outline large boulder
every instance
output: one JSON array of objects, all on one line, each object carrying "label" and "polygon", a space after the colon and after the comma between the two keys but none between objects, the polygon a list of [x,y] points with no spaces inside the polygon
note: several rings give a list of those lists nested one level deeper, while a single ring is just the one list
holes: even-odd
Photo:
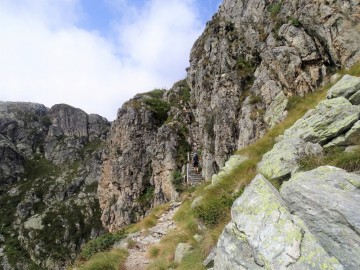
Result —
[{"label": "large boulder", "polygon": [[330,256],[319,244],[317,240],[309,231],[306,225],[297,216],[292,214],[276,189],[261,175],[257,175],[251,183],[245,190],[242,196],[236,200],[231,210],[232,218],[231,222],[225,228],[219,240],[217,253],[215,261],[214,269],[222,270],[229,269],[259,269],[263,268],[270,269],[343,269],[342,265],[335,258]]},{"label": "large boulder", "polygon": [[360,176],[355,174],[350,173],[338,168],[328,166],[324,166],[310,171],[297,174],[291,178],[288,182],[284,183],[280,192],[283,198],[288,204],[292,213],[299,216],[304,220],[312,234],[317,238],[328,254],[337,258],[344,265],[345,269],[360,269]]},{"label": "large boulder", "polygon": [[211,181],[212,181],[212,185],[216,185],[219,181],[225,177],[229,176],[234,169],[235,169],[243,163],[248,159],[246,156],[238,155],[232,155],[229,159],[225,164],[225,165],[218,173],[213,175]]},{"label": "large boulder", "polygon": [[348,100],[343,97],[339,97],[334,99],[324,100],[318,104],[315,109],[309,111],[290,128],[284,132],[285,137],[297,136],[309,142],[324,144],[347,130],[359,119],[360,107],[352,105]]},{"label": "large boulder", "polygon": [[360,90],[360,78],[348,75],[344,75],[342,79],[335,85],[331,88],[329,90],[327,96],[328,99],[339,97],[344,97],[348,99],[349,99]]},{"label": "large boulder", "polygon": [[310,142],[306,142],[298,137],[288,137],[290,138],[285,138],[276,144],[271,151],[267,152],[263,157],[262,161],[258,165],[258,169],[259,173],[263,174],[267,179],[283,179],[289,177],[292,172],[296,170],[299,166],[299,162],[302,157],[308,155],[317,155],[322,153],[322,148],[319,144],[315,144]]}]

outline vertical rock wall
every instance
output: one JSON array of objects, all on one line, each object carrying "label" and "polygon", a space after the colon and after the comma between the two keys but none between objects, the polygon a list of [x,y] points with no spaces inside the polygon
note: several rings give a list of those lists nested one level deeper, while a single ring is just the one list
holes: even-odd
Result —
[{"label": "vertical rock wall", "polygon": [[334,69],[351,65],[360,58],[360,28],[359,24],[360,10],[358,1],[305,1],[225,0],[217,13],[207,25],[205,31],[195,43],[191,52],[187,80],[192,90],[193,109],[198,125],[197,131],[202,139],[204,174],[207,179],[222,166],[233,150],[243,147],[256,140],[269,128],[284,119],[289,98],[294,95],[303,95],[317,88]]}]

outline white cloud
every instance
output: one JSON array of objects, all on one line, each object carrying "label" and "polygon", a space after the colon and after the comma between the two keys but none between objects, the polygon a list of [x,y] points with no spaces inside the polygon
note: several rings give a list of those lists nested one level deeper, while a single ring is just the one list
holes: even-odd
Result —
[{"label": "white cloud", "polygon": [[131,11],[132,17],[122,15],[122,19],[114,23],[117,42],[106,40],[97,33],[78,28],[76,24],[83,17],[80,1],[70,0],[7,0],[0,2],[0,44],[0,100],[40,102],[48,106],[58,103],[66,103],[83,109],[89,113],[98,113],[113,121],[119,107],[136,93],[150,90],[155,87],[169,87],[174,81],[184,77],[191,46],[200,32],[200,26],[193,3],[187,0],[152,0],[142,7],[133,6],[130,1],[118,0],[123,2],[122,11],[125,4]]}]

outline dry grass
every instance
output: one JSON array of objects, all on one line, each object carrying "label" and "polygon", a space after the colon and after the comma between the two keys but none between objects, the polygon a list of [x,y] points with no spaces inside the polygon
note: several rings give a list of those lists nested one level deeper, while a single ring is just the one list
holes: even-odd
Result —
[{"label": "dry grass", "polygon": [[127,227],[125,231],[127,233],[132,233],[140,231],[144,229],[148,229],[155,226],[157,223],[159,216],[169,209],[170,204],[168,202],[167,204],[155,206],[151,211],[149,215],[139,222],[135,224],[133,224]]},{"label": "dry grass", "polygon": [[111,270],[125,270],[125,268],[124,264],[128,255],[128,251],[121,249],[114,249],[110,251],[98,253],[94,255],[86,262],[73,268],[73,270],[98,270],[102,269]]},{"label": "dry grass", "polygon": [[[325,98],[327,91],[331,85],[329,85],[309,94],[304,97],[292,97],[289,103],[289,112],[287,118],[281,123],[267,132],[264,136],[255,143],[245,148],[238,151],[239,154],[246,155],[249,159],[237,168],[229,175],[220,180],[219,184],[213,188],[205,188],[210,183],[205,183],[199,186],[195,190],[187,191],[183,196],[183,203],[175,215],[173,220],[176,222],[177,228],[163,237],[160,243],[149,248],[148,256],[155,259],[151,264],[148,269],[153,270],[165,270],[170,268],[181,269],[204,270],[203,261],[215,245],[224,227],[230,221],[230,209],[232,201],[241,194],[243,188],[256,176],[256,165],[261,159],[263,154],[270,150],[273,146],[275,142],[275,138],[282,134],[285,130],[291,126],[310,109],[314,108],[319,102]],[[199,195],[203,197],[201,205],[215,206],[216,212],[220,214],[215,223],[210,226],[205,230],[199,230],[198,225],[205,221],[197,219],[191,206],[192,200]],[[129,227],[126,232],[133,232],[148,228],[155,225],[159,215],[165,211],[169,205],[155,207],[151,214],[139,223]],[[183,261],[179,264],[174,263],[174,256],[176,247],[179,243],[190,243],[193,248],[190,254],[184,257]],[[339,74],[348,74],[360,76],[360,63],[346,71],[342,70]],[[203,238],[198,244],[193,237],[196,234],[202,234]],[[340,158],[346,162],[349,160],[348,155],[345,159]],[[272,183],[277,187],[281,183]],[[358,160],[360,163],[360,153],[358,153]],[[96,269],[94,268],[80,268],[83,269]],[[113,269],[111,268],[97,268],[100,269]]]}]

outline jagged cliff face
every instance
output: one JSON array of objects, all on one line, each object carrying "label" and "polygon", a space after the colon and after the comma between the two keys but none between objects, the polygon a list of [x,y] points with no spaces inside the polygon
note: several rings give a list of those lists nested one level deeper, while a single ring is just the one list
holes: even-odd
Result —
[{"label": "jagged cliff face", "polygon": [[142,218],[151,207],[175,199],[179,195],[171,182],[171,174],[175,171],[182,171],[188,149],[187,139],[188,135],[188,127],[185,121],[186,114],[182,107],[187,105],[189,90],[185,82],[179,82],[169,91],[155,90],[151,92],[139,95],[125,104],[118,112],[118,116],[112,125],[109,133],[107,151],[104,161],[103,172],[98,192],[102,214],[102,223],[111,231],[137,221]]},{"label": "jagged cliff face", "polygon": [[212,174],[222,167],[233,150],[241,148],[256,140],[269,128],[285,118],[288,99],[294,95],[303,95],[317,88],[334,69],[351,65],[360,58],[360,28],[359,24],[360,16],[359,1],[305,1],[225,0],[217,13],[208,24],[204,32],[194,45],[191,54],[187,80],[192,90],[193,112],[198,123],[197,132],[202,141],[203,149],[202,153],[205,178],[210,178]]},{"label": "jagged cliff face", "polygon": [[100,210],[96,192],[99,178],[101,173],[101,158],[103,146],[110,124],[106,119],[96,115],[89,115],[81,110],[64,104],[56,105],[49,109],[42,105],[30,103],[0,102],[0,198],[1,202],[0,217],[0,269],[65,269],[67,263],[74,259],[78,253],[82,244],[90,238],[96,236],[102,229],[100,218]]},{"label": "jagged cliff face", "polygon": [[[99,189],[99,195],[102,211],[102,222],[109,230],[115,230],[140,219],[154,205],[176,198],[176,192],[171,182],[171,172],[181,169],[185,162],[178,160],[178,150],[185,138],[192,145],[196,145],[201,154],[202,173],[205,179],[210,179],[212,175],[224,166],[225,162],[234,150],[244,147],[259,138],[267,130],[284,119],[287,114],[287,106],[290,98],[295,95],[303,95],[314,90],[320,85],[338,68],[351,65],[360,58],[360,33],[359,22],[360,14],[359,1],[265,1],[225,0],[217,13],[207,25],[205,31],[195,43],[191,52],[187,80],[190,90],[190,100],[182,100],[181,95],[176,98],[177,103],[171,103],[169,98],[181,89],[176,85],[169,92],[155,97],[153,93],[137,96],[126,104],[119,110],[117,119],[112,126],[108,140],[108,148],[104,163],[104,169]],[[184,120],[186,114],[182,107],[191,109],[193,118],[190,124],[186,124]]]},{"label": "jagged cliff face", "polygon": [[[358,168],[350,163],[360,161],[358,156],[360,144],[360,78],[346,75],[328,91],[327,99],[320,102],[314,109],[310,110],[282,135],[278,137],[273,149],[265,154],[257,167],[258,174],[245,189],[244,193],[234,202],[231,211],[231,221],[225,228],[217,244],[214,269],[360,269],[360,212],[358,206],[360,202],[360,178]],[[349,158],[339,166],[347,165],[346,170],[330,166],[322,166],[315,161],[328,154],[341,155],[348,152]],[[280,179],[284,181],[279,191],[271,184]],[[310,169],[300,165],[302,160],[313,163]]]}]

